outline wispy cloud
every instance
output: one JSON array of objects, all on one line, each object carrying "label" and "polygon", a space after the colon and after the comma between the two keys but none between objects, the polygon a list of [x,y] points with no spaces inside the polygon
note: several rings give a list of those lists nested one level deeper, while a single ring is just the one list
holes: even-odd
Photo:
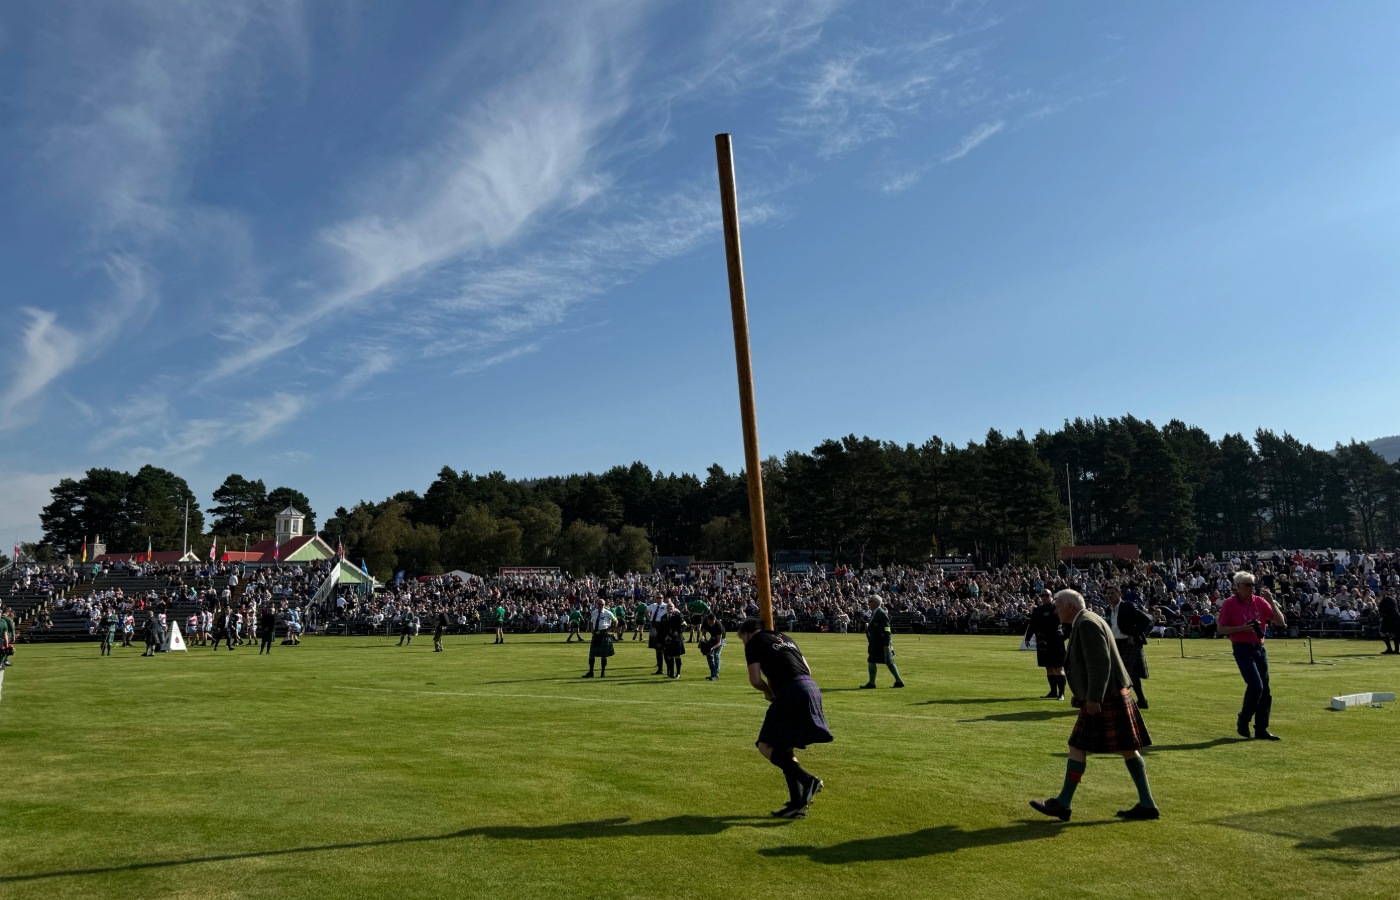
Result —
[{"label": "wispy cloud", "polygon": [[473,99],[446,120],[449,127],[424,149],[387,167],[388,175],[374,175],[346,192],[364,211],[326,227],[319,236],[331,259],[322,279],[329,285],[310,301],[272,318],[212,369],[210,380],[250,370],[302,342],[313,329],[345,310],[360,306],[370,297],[405,288],[444,264],[497,252],[511,244],[530,223],[546,213],[575,206],[596,193],[599,175],[595,150],[604,132],[629,107],[628,67],[619,64],[609,46],[623,40],[634,23],[615,16],[584,17],[576,21],[565,18],[548,37],[548,62],[517,76]]},{"label": "wispy cloud", "polygon": [[306,406],[308,399],[305,395],[279,391],[261,400],[243,400],[222,404],[218,417],[183,418],[162,394],[154,390],[137,393],[113,410],[114,424],[96,434],[91,443],[92,450],[109,451],[120,447],[124,464],[135,466],[150,463],[166,466],[197,462],[212,448],[232,443],[245,447],[258,444],[294,420]]},{"label": "wispy cloud", "polygon": [[31,402],[50,384],[76,366],[98,355],[117,334],[130,323],[143,319],[157,304],[157,293],[151,282],[151,274],[134,257],[114,255],[106,260],[102,268],[110,287],[100,315],[94,316],[89,327],[78,329],[60,323],[58,312],[30,307],[21,309],[29,318],[22,332],[20,351],[15,358],[12,379],[0,399],[0,431],[7,431],[30,420]]},{"label": "wispy cloud", "polygon": [[1002,120],[997,121],[981,123],[963,137],[956,146],[942,157],[942,162],[949,163],[963,158],[989,139],[1006,128],[1006,122]]}]

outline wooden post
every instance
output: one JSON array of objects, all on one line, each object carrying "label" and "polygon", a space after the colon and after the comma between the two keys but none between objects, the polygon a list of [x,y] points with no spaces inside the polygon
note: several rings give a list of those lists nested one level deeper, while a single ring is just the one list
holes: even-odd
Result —
[{"label": "wooden post", "polygon": [[760,615],[763,627],[769,631],[774,628],[760,454],[758,445],[752,367],[748,330],[731,135],[720,134],[715,137],[738,379],[748,492]]}]

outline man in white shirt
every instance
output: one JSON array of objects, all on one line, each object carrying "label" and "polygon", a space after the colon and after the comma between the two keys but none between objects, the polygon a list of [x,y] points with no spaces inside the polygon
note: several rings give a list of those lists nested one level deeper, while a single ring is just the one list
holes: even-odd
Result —
[{"label": "man in white shirt", "polygon": [[608,658],[612,657],[615,653],[612,636],[612,631],[615,619],[611,610],[607,607],[604,599],[599,597],[588,621],[592,635],[589,654],[589,668],[583,678],[594,678],[595,659],[601,659],[601,672],[599,677],[605,677]]}]

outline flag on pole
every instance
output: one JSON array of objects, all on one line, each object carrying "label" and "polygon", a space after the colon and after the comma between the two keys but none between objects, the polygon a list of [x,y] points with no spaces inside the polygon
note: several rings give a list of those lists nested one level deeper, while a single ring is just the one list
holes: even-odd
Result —
[{"label": "flag on pole", "polygon": [[228,562],[230,558],[229,553],[226,548],[221,557],[221,562]]},{"label": "flag on pole", "polygon": [[150,537],[148,534],[148,547],[145,561],[149,563],[153,561],[153,551],[152,542]]},{"label": "flag on pole", "polygon": [[81,562],[86,563],[87,559],[87,542],[85,537],[82,547]]},{"label": "flag on pole", "polygon": [[280,558],[280,539],[275,537],[274,544],[273,556],[274,562]]},{"label": "flag on pole", "polygon": [[209,559],[211,562],[216,560],[216,556],[217,538],[215,538],[211,544],[211,547],[209,555]]},{"label": "flag on pole", "polygon": [[362,558],[361,570],[366,577],[369,577],[370,574],[364,559]]},{"label": "flag on pole", "polygon": [[337,559],[339,560],[344,559],[343,541],[338,538],[337,553]]}]

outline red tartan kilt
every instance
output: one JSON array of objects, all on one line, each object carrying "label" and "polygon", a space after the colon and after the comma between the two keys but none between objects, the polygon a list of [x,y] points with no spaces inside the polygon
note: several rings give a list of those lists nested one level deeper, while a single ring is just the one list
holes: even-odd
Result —
[{"label": "red tartan kilt", "polygon": [[1131,689],[1125,687],[1118,694],[1106,694],[1098,714],[1091,715],[1081,708],[1068,742],[1070,746],[1087,753],[1118,753],[1142,749],[1151,745],[1151,740],[1143,720],[1132,696]]}]

